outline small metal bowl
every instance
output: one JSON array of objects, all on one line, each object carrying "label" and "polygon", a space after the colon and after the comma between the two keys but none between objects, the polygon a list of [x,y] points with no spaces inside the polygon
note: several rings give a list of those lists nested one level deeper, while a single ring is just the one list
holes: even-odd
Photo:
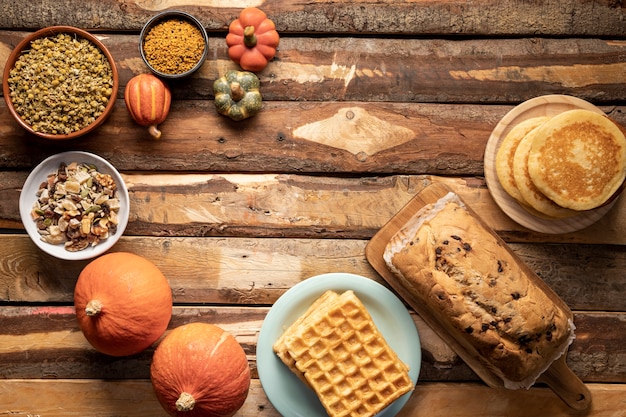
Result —
[{"label": "small metal bowl", "polygon": [[[69,26],[51,26],[37,31],[27,36],[18,43],[9,56],[5,65],[4,70],[2,84],[4,98],[11,114],[18,123],[26,130],[34,135],[45,139],[58,140],[63,140],[72,139],[86,134],[91,132],[101,125],[108,117],[113,109],[116,99],[119,86],[119,75],[113,57],[106,47],[93,35],[81,29]],[[106,58],[111,68],[113,84],[111,88],[111,94],[105,108],[95,120],[88,125],[79,129],[66,134],[56,134],[37,131],[18,113],[11,99],[9,79],[11,71],[22,54],[26,53],[30,50],[32,42],[41,38],[52,37],[64,33],[80,38],[88,40],[99,49]]]},{"label": "small metal bowl", "polygon": [[[60,259],[67,260],[82,260],[94,258],[111,249],[123,234],[129,220],[130,208],[130,200],[128,190],[123,178],[113,165],[103,158],[91,153],[79,151],[69,151],[50,156],[34,168],[26,179],[21,191],[19,201],[19,209],[22,222],[29,236],[36,246],[46,253]],[[120,207],[117,213],[118,222],[117,229],[112,235],[93,246],[74,252],[67,250],[63,244],[52,244],[42,240],[36,223],[30,215],[34,205],[38,198],[37,193],[41,184],[46,182],[49,176],[57,171],[61,163],[69,164],[73,162],[94,165],[100,173],[110,175],[116,183],[118,200]]]},{"label": "small metal bowl", "polygon": [[[209,42],[207,33],[200,21],[190,14],[182,11],[165,11],[153,16],[144,26],[141,31],[139,39],[139,50],[142,58],[147,67],[157,76],[168,79],[175,79],[188,77],[199,69],[205,61],[208,54]],[[164,72],[154,67],[151,63],[144,49],[145,39],[154,27],[163,22],[175,19],[190,23],[198,29],[203,39],[204,47],[203,51],[200,57],[193,67],[183,72]],[[168,47],[164,47],[162,51],[167,51]]]}]

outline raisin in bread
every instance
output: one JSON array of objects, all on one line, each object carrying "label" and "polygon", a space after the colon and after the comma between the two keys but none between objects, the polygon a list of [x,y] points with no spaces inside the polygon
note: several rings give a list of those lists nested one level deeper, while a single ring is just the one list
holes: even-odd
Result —
[{"label": "raisin in bread", "polygon": [[494,374],[501,378],[506,388],[528,388],[559,357],[564,353],[574,337],[574,327],[566,311],[553,301],[555,294],[548,295],[549,289],[543,284],[538,285],[540,279],[520,263],[498,238],[469,212],[455,194],[450,193],[433,205],[426,206],[393,237],[385,249],[384,258],[388,267],[408,290],[429,309],[445,329],[452,329]]}]

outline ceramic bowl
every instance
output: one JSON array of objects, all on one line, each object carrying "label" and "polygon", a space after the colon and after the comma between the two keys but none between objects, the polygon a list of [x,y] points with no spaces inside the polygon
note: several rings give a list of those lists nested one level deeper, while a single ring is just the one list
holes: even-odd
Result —
[{"label": "ceramic bowl", "polygon": [[[22,222],[28,234],[37,247],[43,251],[57,258],[67,260],[81,260],[94,258],[109,250],[121,237],[127,225],[129,216],[129,196],[127,187],[120,173],[107,161],[103,158],[91,153],[79,151],[68,151],[50,156],[38,165],[28,176],[22,188],[19,201],[19,209]],[[69,164],[73,162],[92,164],[97,168],[98,172],[111,175],[116,184],[120,207],[118,213],[118,223],[117,230],[107,238],[102,240],[98,244],[76,252],[68,251],[63,244],[53,244],[42,241],[36,222],[30,217],[33,206],[37,199],[37,192],[41,184],[46,181],[49,175],[57,171],[61,163]]]},{"label": "ceramic bowl", "polygon": [[[10,54],[5,65],[2,82],[4,99],[11,114],[18,123],[29,132],[44,139],[59,140],[73,139],[91,132],[100,126],[108,117],[113,109],[119,86],[119,75],[113,58],[111,54],[98,38],[88,32],[81,29],[69,26],[52,26],[37,31],[27,36],[20,41]],[[41,38],[53,37],[62,33],[66,33],[72,36],[82,38],[88,40],[100,50],[106,58],[112,70],[112,79],[111,94],[108,101],[105,106],[104,110],[88,125],[68,133],[59,134],[47,133],[34,130],[30,123],[19,114],[10,96],[10,88],[9,84],[10,72],[15,66],[16,62],[22,54],[28,53],[31,47],[31,42]]]},{"label": "ceramic bowl", "polygon": [[[201,22],[191,14],[181,11],[170,10],[162,12],[152,17],[142,28],[139,39],[139,50],[142,58],[146,66],[157,76],[168,79],[175,79],[188,77],[199,69],[205,61],[208,54],[209,42],[207,33]],[[179,72],[165,72],[161,69],[156,68],[151,64],[151,60],[144,48],[145,40],[148,35],[154,27],[169,20],[179,20],[189,23],[198,29],[203,39],[204,47],[203,52],[193,67],[185,71]],[[166,47],[164,50],[168,50]]]}]

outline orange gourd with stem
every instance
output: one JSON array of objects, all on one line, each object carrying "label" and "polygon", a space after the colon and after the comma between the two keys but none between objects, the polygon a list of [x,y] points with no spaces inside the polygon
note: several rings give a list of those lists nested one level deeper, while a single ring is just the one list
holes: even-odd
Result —
[{"label": "orange gourd with stem", "polygon": [[257,72],[263,70],[275,55],[279,42],[280,38],[273,21],[260,9],[253,7],[249,7],[242,10],[238,18],[231,22],[226,39],[229,57],[246,71]]},{"label": "orange gourd with stem", "polygon": [[164,122],[169,113],[171,101],[171,93],[167,84],[153,74],[143,73],[130,79],[125,89],[125,93],[124,97],[126,106],[131,116],[136,123],[142,126],[148,127],[148,131],[153,138],[158,139],[162,136],[157,126]]},{"label": "orange gourd with stem", "polygon": [[126,356],[141,352],[158,340],[164,333],[170,321],[172,312],[172,293],[168,282],[157,266],[142,256],[126,252],[114,252],[98,257],[85,266],[78,277],[74,292],[74,303],[79,326],[87,341],[99,352],[113,356]]},{"label": "orange gourd with stem", "polygon": [[157,398],[166,412],[174,417],[231,417],[243,406],[248,394],[250,383],[250,371],[246,355],[243,349],[233,336],[218,326],[208,323],[197,322],[179,326],[171,331],[160,343],[154,353],[150,370],[152,384]]}]

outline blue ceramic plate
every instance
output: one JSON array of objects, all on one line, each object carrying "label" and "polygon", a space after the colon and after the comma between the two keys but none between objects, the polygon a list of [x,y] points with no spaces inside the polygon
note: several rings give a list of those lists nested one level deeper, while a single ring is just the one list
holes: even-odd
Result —
[{"label": "blue ceramic plate", "polygon": [[[421,362],[421,347],[416,327],[405,306],[390,290],[373,280],[357,275],[345,273],[330,273],[309,278],[292,287],[275,302],[265,319],[260,332],[257,345],[257,365],[260,381],[268,398],[280,414],[285,417],[319,417],[328,415],[314,392],[289,370],[274,353],[272,346],[285,329],[295,321],[325,290],[334,290],[340,293],[347,290],[353,290],[366,307],[378,328],[394,351],[410,368],[409,375],[415,384],[418,378]],[[379,413],[380,417],[393,417],[400,411],[411,395],[410,391]]]}]

